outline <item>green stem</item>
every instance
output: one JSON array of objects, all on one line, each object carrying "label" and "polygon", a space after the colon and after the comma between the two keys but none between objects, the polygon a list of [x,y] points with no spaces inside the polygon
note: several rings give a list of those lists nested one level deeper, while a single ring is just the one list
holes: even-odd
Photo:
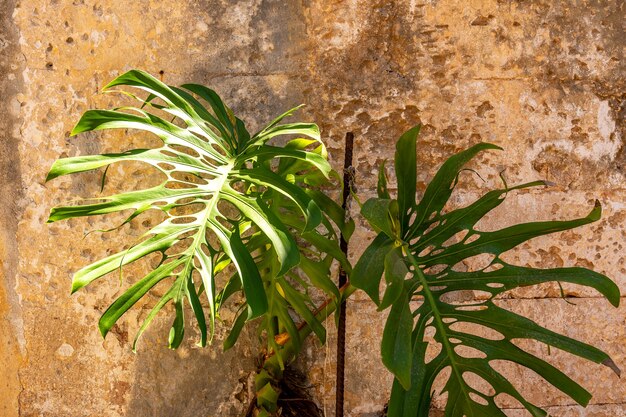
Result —
[{"label": "green stem", "polygon": [[[267,391],[271,389],[272,383],[281,379],[283,371],[281,364],[281,358],[283,364],[291,363],[297,357],[299,350],[294,344],[292,340],[288,340],[279,351],[274,352],[271,356],[266,359],[260,371],[255,378],[255,390],[257,393],[257,404],[264,415],[270,415],[277,408],[276,401],[267,401],[267,396],[260,402],[258,396],[264,388]],[[321,322],[325,321],[329,316],[358,289],[348,283],[340,289],[341,300],[333,299],[327,300],[319,309],[315,317]],[[312,328],[305,322],[299,332],[301,341],[312,333]]]},{"label": "green stem", "polygon": [[[298,352],[292,341],[290,340],[284,344],[282,349],[267,359],[263,367],[265,370],[268,364],[274,370],[278,364],[278,360],[276,357],[279,353],[283,359],[284,363],[289,363],[297,356]],[[337,308],[338,304],[337,300],[333,299],[326,302],[316,314],[316,318],[321,322],[325,321]],[[341,303],[345,302],[358,288],[348,284],[340,290],[341,298]],[[299,330],[300,340],[303,340],[312,333],[312,329],[308,324],[304,323],[303,327]]]}]

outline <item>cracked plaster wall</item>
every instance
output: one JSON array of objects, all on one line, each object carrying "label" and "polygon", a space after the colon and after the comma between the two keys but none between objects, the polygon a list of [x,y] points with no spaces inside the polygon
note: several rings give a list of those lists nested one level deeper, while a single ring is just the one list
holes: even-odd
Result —
[{"label": "cracked plaster wall", "polygon": [[[482,140],[503,145],[505,153],[490,153],[473,164],[489,185],[496,185],[503,166],[510,183],[542,178],[556,182],[555,188],[515,194],[483,224],[485,228],[526,220],[561,218],[584,214],[598,197],[605,208],[602,221],[552,238],[538,238],[509,254],[509,260],[538,267],[582,265],[610,275],[626,292],[626,268],[623,248],[626,231],[626,153],[624,149],[624,3],[619,1],[472,0],[424,1],[176,1],[4,0],[0,5],[0,191],[3,197],[0,216],[0,367],[4,376],[0,386],[0,414],[4,416],[237,416],[246,404],[250,376],[255,360],[254,334],[246,333],[238,348],[228,353],[193,347],[193,339],[176,353],[165,349],[166,318],[149,331],[137,355],[130,353],[130,341],[147,306],[131,311],[104,342],[97,333],[96,320],[120,289],[115,279],[105,280],[70,298],[69,285],[72,272],[128,242],[143,231],[141,221],[132,223],[118,235],[82,235],[84,230],[102,228],[102,218],[45,225],[49,208],[72,197],[96,194],[100,178],[89,173],[44,184],[47,169],[57,157],[120,150],[131,146],[118,134],[69,136],[70,129],[85,109],[113,105],[113,98],[96,94],[101,86],[120,72],[135,67],[161,74],[166,83],[198,82],[213,86],[253,128],[291,105],[306,103],[302,117],[319,122],[336,168],[342,160],[342,141],[346,131],[354,131],[358,191],[364,197],[373,194],[378,163],[392,157],[395,137],[419,121],[423,126],[418,156],[421,191],[445,156]],[[620,367],[626,368],[626,308],[614,309],[590,291],[568,286],[564,291],[579,297],[574,307],[560,300],[557,286],[517,290],[500,303],[552,328],[595,344],[610,353]],[[382,408],[391,382],[377,359],[383,320],[361,295],[349,302],[346,407],[349,417],[375,416]],[[557,416],[626,417],[626,387],[610,371],[553,351],[549,357],[595,395],[586,411],[530,374],[513,367],[506,371],[517,381],[523,381],[531,399]],[[333,415],[333,337],[326,348],[316,352],[311,343],[301,364],[308,367],[318,401]],[[128,166],[113,173],[112,186],[128,188],[154,179],[142,166]],[[453,203],[463,205],[479,193],[483,184],[469,174]],[[359,219],[350,257],[356,259],[371,237]],[[137,135],[132,138],[133,147],[155,144],[151,137]],[[523,416],[512,402],[508,415]],[[534,346],[539,355],[547,355],[544,347]]]}]

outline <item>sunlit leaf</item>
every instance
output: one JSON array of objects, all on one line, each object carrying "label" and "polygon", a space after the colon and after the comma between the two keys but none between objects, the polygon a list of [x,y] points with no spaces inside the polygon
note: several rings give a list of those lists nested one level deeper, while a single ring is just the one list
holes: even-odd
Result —
[{"label": "sunlit leaf", "polygon": [[[189,306],[199,326],[201,347],[211,340],[220,308],[236,293],[242,293],[244,303],[224,344],[226,349],[235,343],[246,321],[265,315],[278,322],[278,331],[297,327],[289,312],[295,310],[302,320],[314,325],[320,338],[324,338],[323,326],[313,320],[310,295],[290,283],[287,274],[301,274],[311,284],[334,296],[340,293],[328,277],[334,253],[347,262],[339,249],[336,228],[344,228],[343,210],[308,184],[327,181],[332,171],[316,125],[308,123],[280,123],[298,108],[288,110],[254,135],[249,134],[242,120],[238,120],[213,89],[190,83],[179,87],[167,85],[144,71],[132,70],[117,77],[104,89],[123,88],[119,92],[139,101],[138,107],[122,107],[111,110],[88,110],[73,129],[72,134],[109,129],[142,130],[156,135],[163,142],[160,147],[97,155],[83,155],[56,160],[46,179],[102,168],[106,169],[113,163],[132,161],[148,164],[165,176],[165,181],[157,186],[89,199],[77,204],[52,208],[48,222],[80,217],[126,212],[125,224],[151,209],[167,214],[163,221],[150,229],[127,249],[86,266],[73,275],[72,291],[76,291],[98,279],[127,265],[154,254],[160,255],[158,265],[123,292],[103,314],[98,327],[104,337],[118,319],[158,284],[166,282],[169,287],[140,327],[138,338],[166,304],[173,302],[175,315],[169,337],[169,347],[176,348],[184,340],[184,312]],[[274,315],[275,287],[268,284],[278,279],[286,290],[279,316]],[[295,134],[303,137],[282,148],[268,143],[274,136]],[[216,276],[222,273],[230,274],[226,285],[218,287]],[[144,101],[129,89],[148,95]],[[310,244],[300,247],[297,242],[299,237]],[[302,270],[297,267],[304,258]]]}]

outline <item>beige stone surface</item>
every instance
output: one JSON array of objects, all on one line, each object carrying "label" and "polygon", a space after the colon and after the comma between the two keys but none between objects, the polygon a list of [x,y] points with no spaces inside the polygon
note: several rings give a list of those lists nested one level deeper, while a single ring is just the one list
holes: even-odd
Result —
[{"label": "beige stone surface", "polygon": [[[196,0],[185,2],[166,0],[6,0],[0,4],[0,192],[4,198],[0,210],[0,373],[0,416],[238,416],[245,405],[256,356],[255,336],[251,330],[236,350],[222,354],[217,347],[203,350],[193,347],[193,334],[183,349],[172,353],[163,346],[170,318],[163,316],[147,335],[137,355],[130,353],[130,341],[149,305],[131,311],[104,342],[95,328],[97,319],[121,288],[116,278],[107,279],[74,296],[68,295],[72,271],[129,243],[142,232],[144,218],[125,227],[119,233],[83,236],[85,231],[102,227],[108,219],[88,219],[45,225],[51,206],[76,196],[83,197],[98,193],[99,174],[87,173],[45,184],[46,171],[57,157],[111,151],[154,144],[146,135],[96,134],[68,137],[68,132],[85,109],[113,105],[117,99],[97,91],[114,76],[135,66],[159,75],[168,83],[199,82],[214,87],[253,128],[290,106],[306,102],[302,117],[319,122],[336,167],[342,162],[344,133],[354,131],[357,185],[363,198],[373,194],[379,162],[393,158],[394,141],[405,129],[421,121],[423,126],[418,155],[420,192],[445,157],[472,144],[486,140],[505,147],[505,152],[489,152],[473,163],[490,187],[498,184],[498,174],[504,166],[509,183],[545,178],[558,184],[550,189],[514,194],[480,226],[488,229],[527,220],[564,218],[586,214],[596,197],[604,204],[603,220],[568,233],[535,240],[509,253],[511,262],[541,267],[576,265],[591,267],[610,276],[626,291],[626,267],[623,253],[626,186],[624,140],[624,6],[622,1],[557,1],[441,0],[437,1],[317,0]],[[597,344],[625,368],[625,309],[613,309],[590,290],[566,287],[567,292],[580,298],[573,307],[560,300],[555,286],[514,291],[503,303],[555,329]],[[384,404],[391,379],[379,363],[377,351],[384,320],[361,295],[350,304],[348,335],[347,416],[375,416]],[[536,377],[509,370],[527,383],[533,400],[557,416],[623,416],[626,400],[624,385],[605,369],[553,352],[551,358],[594,393],[593,405],[584,411],[553,390],[545,390]],[[333,416],[333,331],[328,346],[317,352],[311,344],[302,363],[310,366],[317,399]],[[110,189],[128,189],[158,179],[138,165],[112,170]],[[460,207],[479,195],[485,183],[468,173],[452,202]],[[355,260],[371,236],[360,221],[350,252]],[[144,265],[127,270],[129,281]]]}]

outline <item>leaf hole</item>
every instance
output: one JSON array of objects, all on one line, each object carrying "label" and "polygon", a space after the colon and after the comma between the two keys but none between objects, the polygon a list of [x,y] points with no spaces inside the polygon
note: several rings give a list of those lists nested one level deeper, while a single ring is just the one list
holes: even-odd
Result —
[{"label": "leaf hole", "polygon": [[216,167],[220,166],[220,163],[216,160],[206,155],[203,155],[201,159],[202,161],[211,167]]},{"label": "leaf hole", "polygon": [[201,155],[195,150],[189,147],[182,145],[170,145],[170,148],[181,153],[197,158]]},{"label": "leaf hole", "polygon": [[248,185],[248,183],[242,180],[238,179],[231,182],[230,183],[231,188],[241,193],[245,192]]},{"label": "leaf hole", "polygon": [[496,341],[505,339],[505,337],[499,332],[489,327],[474,323],[463,321],[457,321],[449,326],[451,330],[457,332],[471,334],[490,340],[496,340]]},{"label": "leaf hole", "polygon": [[220,213],[225,217],[232,220],[237,220],[240,216],[239,210],[233,204],[229,202],[224,200],[220,200],[217,204],[217,208]]},{"label": "leaf hole", "polygon": [[228,218],[221,216],[217,216],[216,219],[223,227],[224,228],[228,230],[231,230],[232,226],[232,224],[228,219]]},{"label": "leaf hole", "polygon": [[438,264],[428,267],[423,270],[424,274],[431,275],[435,275],[439,274],[444,271],[448,268],[448,264]]},{"label": "leaf hole", "polygon": [[463,345],[458,345],[453,348],[456,354],[463,358],[470,359],[486,359],[487,355],[483,352],[475,348],[469,346]]},{"label": "leaf hole", "polygon": [[177,238],[180,240],[181,240],[189,238],[194,237],[197,232],[197,230],[191,230],[182,234]]},{"label": "leaf hole", "polygon": [[178,204],[178,203],[168,212],[173,216],[179,216],[196,214],[204,210],[206,207],[204,203],[194,203]]},{"label": "leaf hole", "polygon": [[175,153],[168,150],[160,150],[160,153],[166,156],[172,157],[174,158],[178,158],[179,156],[179,155]]},{"label": "leaf hole", "polygon": [[190,189],[197,188],[197,185],[183,182],[175,181],[169,181],[165,184],[165,188],[170,189]]},{"label": "leaf hole", "polygon": [[186,265],[182,264],[178,266],[172,271],[171,275],[176,275],[182,272]]},{"label": "leaf hole", "polygon": [[442,350],[442,344],[438,342],[434,341],[429,341],[426,348],[425,355],[425,363],[427,364],[437,357],[441,352]]},{"label": "leaf hole", "polygon": [[436,376],[432,386],[431,393],[435,394],[435,393],[439,394],[434,398],[436,404],[446,404],[448,397],[448,391],[442,393],[442,391],[445,387],[447,381],[450,379],[452,371],[450,366],[446,366]]},{"label": "leaf hole", "polygon": [[211,144],[211,147],[219,154],[223,156],[227,156],[225,152],[221,147],[216,144]]},{"label": "leaf hole", "polygon": [[493,254],[487,253],[482,253],[464,259],[453,266],[452,270],[456,272],[475,272],[483,270],[489,266],[493,261],[497,257]]},{"label": "leaf hole", "polygon": [[436,222],[432,222],[422,234],[423,235],[425,235],[429,233],[440,224],[440,221],[434,221]]},{"label": "leaf hole", "polygon": [[469,232],[470,231],[466,229],[456,233],[441,244],[441,246],[445,248],[457,243],[461,242],[466,237]]},{"label": "leaf hole", "polygon": [[466,237],[465,241],[462,243],[466,244],[466,245],[474,242],[480,238],[480,233],[477,233],[473,232],[473,233]]},{"label": "leaf hole", "polygon": [[[206,143],[209,143],[211,139],[205,133],[205,132],[194,129],[190,128],[186,130],[190,131],[196,138]],[[207,125],[206,122],[205,125]]]},{"label": "leaf hole", "polygon": [[176,200],[174,204],[178,206],[182,206],[190,204],[196,201],[196,198],[194,197],[184,197],[177,200]]},{"label": "leaf hole", "polygon": [[434,326],[430,325],[429,325],[425,328],[424,333],[424,339],[422,339],[426,341],[430,340],[434,340],[437,332],[437,330]]},{"label": "leaf hole", "polygon": [[418,255],[418,257],[424,257],[428,255],[435,247],[436,246],[430,245],[429,246],[423,249]]},{"label": "leaf hole", "polygon": [[175,169],[175,166],[167,163],[159,163],[156,165],[165,171],[170,171]]},{"label": "leaf hole", "polygon": [[424,286],[420,285],[414,290],[413,291],[413,292],[418,294],[422,292],[423,291],[423,287]]},{"label": "leaf hole", "polygon": [[482,377],[475,373],[470,371],[465,371],[467,372],[463,372],[462,376],[465,381],[471,388],[479,393],[489,397],[495,396],[496,392],[492,385],[486,380]]},{"label": "leaf hole", "polygon": [[181,181],[192,184],[205,185],[209,182],[199,176],[188,172],[176,171],[170,174],[170,177],[175,180]]},{"label": "leaf hole", "polygon": [[242,239],[249,238],[259,230],[255,227],[253,227],[249,226],[251,227],[246,227],[246,228],[241,234]]},{"label": "leaf hole", "polygon": [[479,311],[486,310],[488,307],[484,305],[473,305],[471,306],[460,306],[455,308],[455,310],[460,311]]},{"label": "leaf hole", "polygon": [[152,269],[156,269],[161,263],[166,262],[162,253],[153,253],[147,256],[148,264]]},{"label": "leaf hole", "polygon": [[211,257],[211,252],[209,247],[206,243],[202,243],[200,246],[201,251],[207,256]]},{"label": "leaf hole", "polygon": [[189,216],[186,216],[182,217],[177,217],[171,220],[171,223],[174,224],[187,224],[195,222],[197,219],[194,217]]},{"label": "leaf hole", "polygon": [[508,394],[504,393],[500,393],[495,396],[494,401],[496,405],[500,408],[507,408],[524,409],[525,407],[516,399],[512,396]]},{"label": "leaf hole", "polygon": [[495,262],[495,263],[490,264],[490,265],[483,269],[483,272],[487,273],[489,272],[493,272],[502,269],[504,266],[500,263]]},{"label": "leaf hole", "polygon": [[466,304],[469,302],[474,302],[478,298],[485,294],[491,297],[491,293],[485,291],[475,290],[454,290],[445,293],[440,296],[440,300],[445,303],[453,305],[461,305]]},{"label": "leaf hole", "polygon": [[486,399],[479,395],[474,392],[470,392],[469,395],[471,399],[475,402],[484,406],[490,405],[489,404],[489,403]]}]

